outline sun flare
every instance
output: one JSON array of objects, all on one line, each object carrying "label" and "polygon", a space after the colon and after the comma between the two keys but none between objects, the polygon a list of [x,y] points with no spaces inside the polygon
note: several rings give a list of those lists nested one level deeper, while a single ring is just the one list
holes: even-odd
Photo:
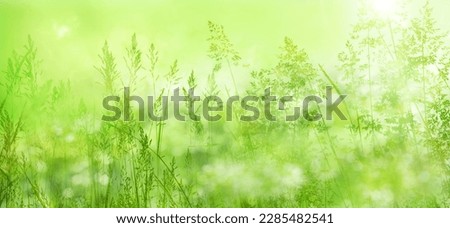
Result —
[{"label": "sun flare", "polygon": [[371,0],[371,6],[375,12],[385,16],[389,16],[393,14],[397,9],[397,4],[395,0]]}]

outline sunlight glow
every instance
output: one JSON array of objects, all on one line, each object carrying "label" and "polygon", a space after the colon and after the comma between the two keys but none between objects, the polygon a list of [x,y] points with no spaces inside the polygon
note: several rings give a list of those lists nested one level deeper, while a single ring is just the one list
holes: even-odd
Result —
[{"label": "sunlight glow", "polygon": [[396,12],[397,8],[396,0],[371,0],[371,5],[374,11],[379,14],[385,16],[390,16],[394,14]]}]

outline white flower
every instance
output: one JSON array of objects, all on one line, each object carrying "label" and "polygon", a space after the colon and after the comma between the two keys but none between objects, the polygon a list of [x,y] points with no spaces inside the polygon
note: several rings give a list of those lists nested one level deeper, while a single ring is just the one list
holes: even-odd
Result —
[{"label": "white flower", "polygon": [[366,197],[368,197],[373,203],[376,207],[391,207],[394,199],[394,196],[391,190],[386,188],[381,188],[383,189],[378,189],[369,191],[366,193]]},{"label": "white flower", "polygon": [[84,187],[88,187],[90,184],[90,179],[88,173],[82,172],[84,173],[77,174],[73,176],[71,180],[73,185],[80,185]]},{"label": "white flower", "polygon": [[68,199],[72,198],[74,194],[72,189],[71,188],[68,188],[64,189],[62,194],[63,198],[67,198]]},{"label": "white flower", "polygon": [[294,165],[289,164],[285,166],[284,165],[283,173],[282,171],[279,175],[281,176],[280,181],[281,186],[286,187],[297,187],[302,183],[304,179],[303,172],[300,168]]},{"label": "white flower", "polygon": [[105,174],[101,174],[103,175],[98,176],[98,181],[100,184],[105,186],[108,185],[109,181],[109,176]]}]

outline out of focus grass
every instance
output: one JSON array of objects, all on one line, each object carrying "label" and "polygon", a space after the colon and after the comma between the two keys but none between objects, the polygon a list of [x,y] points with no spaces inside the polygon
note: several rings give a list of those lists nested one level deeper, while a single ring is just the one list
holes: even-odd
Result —
[{"label": "out of focus grass", "polygon": [[[96,47],[97,59],[88,52],[81,52],[77,63],[64,62],[64,52],[57,52],[62,60],[49,62],[40,56],[41,52],[52,53],[52,45],[41,36],[37,43],[30,36],[23,47],[12,53],[2,67],[0,99],[0,207],[450,207],[449,186],[450,159],[448,149],[450,138],[449,78],[450,56],[447,37],[435,21],[431,5],[425,4],[420,13],[411,15],[406,11],[412,5],[398,6],[393,11],[362,3],[357,19],[341,53],[332,53],[336,58],[331,67],[321,67],[322,62],[310,59],[310,54],[296,39],[280,37],[278,53],[271,57],[264,56],[264,65],[255,58],[247,59],[239,49],[239,41],[226,33],[226,28],[217,23],[204,21],[198,27],[210,33],[199,42],[208,49],[204,59],[196,65],[182,63],[190,60],[173,58],[162,47],[181,44],[159,44],[137,34],[130,34],[130,40],[99,41]],[[166,121],[136,121],[137,110],[132,111],[133,121],[102,122],[102,98],[109,95],[123,96],[122,88],[127,85],[135,95],[159,97],[178,87],[183,89],[194,88],[202,98],[212,95],[223,97],[236,94],[261,96],[268,86],[277,95],[292,95],[296,101],[310,94],[324,95],[326,85],[332,85],[335,92],[349,95],[342,109],[349,120],[334,119],[311,122],[302,119],[288,123],[282,118],[294,108],[289,105],[286,111],[277,113],[278,122],[261,119],[255,122],[227,121],[209,122],[205,120],[180,122],[172,118]],[[72,68],[86,65],[95,78],[72,75]],[[66,36],[71,30],[57,25],[61,36]],[[160,99],[152,106],[157,113],[162,111]],[[322,112],[324,107],[319,105],[313,112]],[[236,107],[232,116],[243,114]],[[66,53],[76,54],[77,46]],[[62,72],[68,75],[54,75],[50,72]],[[2,20],[2,25],[13,25]]]}]

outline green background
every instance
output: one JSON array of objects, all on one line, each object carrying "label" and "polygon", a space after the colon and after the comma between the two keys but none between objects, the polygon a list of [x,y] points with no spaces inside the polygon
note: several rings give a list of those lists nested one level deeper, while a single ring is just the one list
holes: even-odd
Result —
[{"label": "green background", "polygon": [[[0,80],[1,84],[0,135],[0,207],[450,207],[449,184],[450,159],[448,150],[450,126],[449,71],[450,66],[448,10],[450,2],[444,0],[422,1],[352,1],[348,0],[244,1],[0,1]],[[344,111],[349,120],[331,120],[286,122],[280,112],[276,123],[261,119],[252,123],[193,121],[181,122],[171,119],[163,123],[150,121],[102,122],[102,99],[108,95],[121,95],[122,86],[130,86],[135,94],[157,96],[178,87],[187,88],[194,84],[202,96],[217,94],[224,98],[233,92],[261,96],[264,88],[271,87],[277,95],[293,95],[296,101],[309,94],[323,95],[326,85],[334,86],[334,92],[348,95]],[[152,43],[158,52],[158,60],[152,70]],[[101,52],[106,40],[108,44],[106,52]],[[107,88],[108,81],[113,84],[113,91]],[[322,104],[314,112],[324,112]],[[236,109],[235,115],[242,114],[242,110]],[[109,51],[115,59],[107,58]]]}]

